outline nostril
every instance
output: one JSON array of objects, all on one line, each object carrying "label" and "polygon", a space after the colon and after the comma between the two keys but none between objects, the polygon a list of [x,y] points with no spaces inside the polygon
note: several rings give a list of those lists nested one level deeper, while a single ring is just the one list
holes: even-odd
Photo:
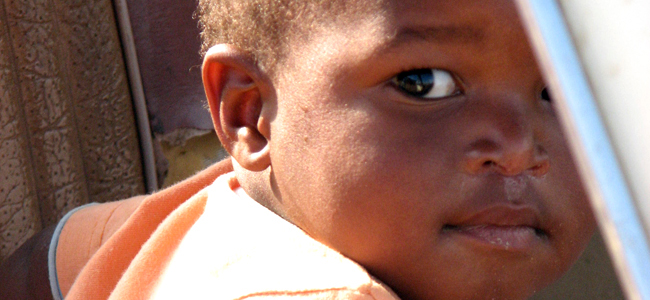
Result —
[{"label": "nostril", "polygon": [[486,159],[480,162],[477,161],[475,165],[474,163],[473,173],[478,174],[485,172],[496,172],[503,175],[512,176],[524,173],[527,173],[534,176],[542,176],[548,172],[550,165],[547,160],[542,160],[535,164],[531,162],[526,162],[529,160],[524,160],[518,161],[513,159],[509,160],[504,159],[500,160]]},{"label": "nostril", "polygon": [[537,176],[541,176],[546,174],[547,173],[548,173],[550,166],[550,164],[545,159],[545,161],[536,165],[531,168],[530,169],[533,175]]},{"label": "nostril", "polygon": [[549,102],[553,102],[552,101],[551,97],[548,91],[548,88],[544,88],[541,92],[540,98],[545,101]]},{"label": "nostril", "polygon": [[491,167],[495,165],[495,162],[491,160],[488,160],[486,161],[482,164],[484,168],[485,167]]},{"label": "nostril", "polygon": [[518,144],[502,142],[498,143],[493,140],[485,139],[478,140],[472,143],[465,152],[462,162],[464,171],[475,175],[493,172],[508,176],[510,176],[526,173],[536,176],[540,176],[547,173],[550,166],[548,158],[548,154],[542,146],[535,143],[531,136],[530,141],[524,141]]}]

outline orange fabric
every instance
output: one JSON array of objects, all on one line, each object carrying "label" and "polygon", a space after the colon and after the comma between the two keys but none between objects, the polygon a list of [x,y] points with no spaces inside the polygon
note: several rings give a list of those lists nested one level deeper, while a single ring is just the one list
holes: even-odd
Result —
[{"label": "orange fabric", "polygon": [[99,248],[107,241],[132,214],[146,196],[138,196],[126,200],[94,205],[89,207],[84,208],[74,213],[66,223],[59,237],[56,260],[58,281],[63,295],[67,294],[75,279],[82,269]]},{"label": "orange fabric", "polygon": [[[131,262],[143,245],[162,221],[180,205],[211,183],[220,175],[232,171],[232,163],[230,159],[226,159],[182,182],[171,187],[146,197],[132,214],[116,232],[98,249],[79,274],[68,293],[63,295],[68,299],[88,299],[88,295],[92,295],[92,299],[107,299]],[[80,247],[81,253],[68,252],[62,255],[84,258],[87,254],[88,247]],[[96,226],[96,224],[88,225],[73,223],[65,224],[64,231],[68,226],[80,228],[87,226]],[[58,248],[69,249],[71,248],[60,242]],[[75,219],[92,221],[87,218]],[[69,268],[65,266],[61,267],[65,270]],[[69,273],[65,278],[71,278]]]},{"label": "orange fabric", "polygon": [[[300,229],[259,204],[241,190],[233,172],[217,178],[216,182],[201,193],[207,196],[207,200],[189,200],[202,208],[202,214],[186,232],[183,228],[182,238],[165,264],[164,270],[156,269],[156,280],[143,282],[140,277],[153,268],[144,264],[130,269],[115,289],[121,293],[114,293],[110,299],[256,299],[260,298],[393,300],[398,299],[389,289],[370,276],[365,269],[336,251],[313,239]],[[174,218],[168,218],[164,224],[174,228]],[[161,256],[152,246],[153,256]],[[167,233],[161,239],[177,235]],[[129,279],[131,270],[134,276]],[[149,289],[153,292],[141,292]],[[158,229],[157,233],[166,231]]]},{"label": "orange fabric", "polygon": [[[143,199],[134,199],[83,209],[79,216],[70,219],[73,223],[67,228],[66,237],[72,237],[75,230],[85,231],[84,244],[77,250],[95,252],[72,285],[66,299],[247,299],[269,298],[383,300],[398,300],[397,296],[388,288],[375,279],[362,267],[334,250],[313,239],[297,227],[273,213],[249,197],[239,187],[230,163],[226,161],[177,186]],[[66,238],[64,248],[66,252],[74,254],[72,250],[74,240]],[[103,241],[126,216],[126,221],[107,241]],[[88,254],[82,253],[74,264],[78,265]]]},{"label": "orange fabric", "polygon": [[148,299],[168,261],[184,235],[202,214],[207,198],[206,190],[202,190],[184,203],[167,218],[168,221],[163,222],[143,246],[131,263],[125,273],[120,279],[116,287],[111,294],[110,299]]}]

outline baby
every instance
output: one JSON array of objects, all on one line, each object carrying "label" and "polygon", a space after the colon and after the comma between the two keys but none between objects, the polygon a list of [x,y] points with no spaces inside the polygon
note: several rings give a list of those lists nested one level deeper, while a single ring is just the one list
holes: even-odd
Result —
[{"label": "baby", "polygon": [[[105,292],[113,298],[175,298],[254,299],[265,297],[327,299],[525,299],[562,275],[577,258],[592,235],[595,224],[559,124],[512,0],[330,0],[326,1],[200,0],[198,9],[204,47],[203,81],[216,131],[232,159],[194,181],[216,182],[199,192],[205,184],[177,186],[152,196],[184,203],[169,208],[160,222],[140,222],[138,218],[155,216],[161,206],[137,198],[121,227],[71,279],[70,297],[84,299]],[[65,245],[75,243],[60,239],[56,267],[66,265],[58,261]],[[71,231],[73,219],[92,207],[73,214],[62,231]]]}]

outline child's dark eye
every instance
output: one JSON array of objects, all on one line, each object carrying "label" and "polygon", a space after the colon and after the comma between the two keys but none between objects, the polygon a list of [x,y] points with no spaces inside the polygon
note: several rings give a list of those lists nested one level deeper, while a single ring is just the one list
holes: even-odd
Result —
[{"label": "child's dark eye", "polygon": [[546,101],[551,102],[551,98],[549,92],[548,93],[548,88],[544,88],[541,92],[541,96],[540,94],[541,99]]},{"label": "child's dark eye", "polygon": [[435,99],[442,98],[454,95],[458,93],[458,88],[456,82],[453,77],[448,71],[437,69],[417,69],[415,70],[405,71],[392,78],[392,83],[403,92],[409,95],[420,98]]}]

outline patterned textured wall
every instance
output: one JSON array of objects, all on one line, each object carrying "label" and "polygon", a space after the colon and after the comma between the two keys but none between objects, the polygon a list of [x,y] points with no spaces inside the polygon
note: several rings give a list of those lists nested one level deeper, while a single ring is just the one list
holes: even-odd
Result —
[{"label": "patterned textured wall", "polygon": [[[32,170],[31,157],[29,146],[29,135],[26,128],[25,118],[20,106],[20,91],[15,73],[16,67],[13,63],[12,48],[5,19],[2,19],[2,28],[0,28],[0,199],[3,203],[0,207],[0,258],[6,255],[30,236],[41,228],[41,223]],[[3,5],[0,9],[2,16],[6,15]]]},{"label": "patterned textured wall", "polygon": [[2,177],[0,181],[0,259],[14,250],[15,246],[40,228],[55,222],[70,209],[84,203],[120,199],[144,192],[138,141],[130,95],[111,0],[2,0],[0,11],[0,52],[0,96],[0,173]]}]

